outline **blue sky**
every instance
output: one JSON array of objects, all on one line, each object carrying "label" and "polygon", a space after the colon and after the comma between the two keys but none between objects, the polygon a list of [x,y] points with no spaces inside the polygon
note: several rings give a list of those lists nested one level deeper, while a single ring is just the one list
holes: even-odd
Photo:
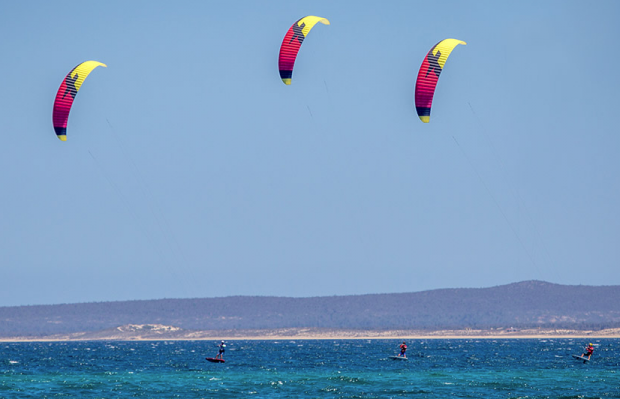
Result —
[{"label": "blue sky", "polygon": [[[620,285],[619,137],[617,124],[619,77],[617,70],[620,3],[613,1],[428,2],[408,1],[374,2],[295,1],[165,2],[152,1],[62,2],[25,1],[6,3],[0,16],[2,64],[0,107],[6,137],[0,151],[2,194],[0,220],[0,306],[117,300],[245,295],[311,296],[420,291],[438,288],[491,286],[532,279],[564,284]],[[432,46],[446,37],[467,41],[453,51],[439,80],[429,125],[418,121],[413,102],[414,83],[422,60]],[[67,142],[57,140],[51,122],[52,103],[61,81],[72,67],[89,59],[108,64],[89,75],[77,96],[69,118]],[[280,82],[276,61],[283,36],[294,21],[308,14],[329,18],[331,26],[317,25],[303,43],[289,87]]]}]

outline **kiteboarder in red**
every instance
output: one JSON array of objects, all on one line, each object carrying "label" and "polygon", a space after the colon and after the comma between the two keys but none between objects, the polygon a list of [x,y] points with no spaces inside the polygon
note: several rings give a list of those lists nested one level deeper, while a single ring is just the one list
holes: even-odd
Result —
[{"label": "kiteboarder in red", "polygon": [[403,342],[400,346],[400,350],[401,350],[400,354],[397,355],[399,356],[406,357],[406,353],[407,347],[406,343],[403,340]]},{"label": "kiteboarder in red", "polygon": [[584,353],[580,356],[585,358],[587,355],[587,359],[590,360],[591,355],[592,356],[594,348],[592,343],[588,343],[590,344],[584,349]]}]

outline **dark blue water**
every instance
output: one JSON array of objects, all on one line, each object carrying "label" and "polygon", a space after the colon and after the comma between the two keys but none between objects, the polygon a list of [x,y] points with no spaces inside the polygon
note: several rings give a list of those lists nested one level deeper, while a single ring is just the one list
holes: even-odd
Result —
[{"label": "dark blue water", "polygon": [[209,363],[204,359],[217,353],[216,342],[194,341],[170,342],[73,342],[49,343],[0,343],[0,398],[330,398],[620,398],[620,339],[593,340],[597,347],[590,363],[584,364],[571,358],[571,354],[580,354],[587,341],[562,339],[528,340],[428,340],[408,341],[410,359],[406,361],[389,360],[388,356],[396,354],[400,340],[229,341],[224,364]]}]

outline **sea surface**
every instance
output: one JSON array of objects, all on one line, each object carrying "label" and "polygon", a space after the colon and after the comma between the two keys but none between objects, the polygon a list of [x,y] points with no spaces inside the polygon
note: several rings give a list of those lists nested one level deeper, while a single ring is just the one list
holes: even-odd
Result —
[{"label": "sea surface", "polygon": [[[620,339],[515,339],[481,340],[407,340],[409,361],[390,360],[388,356],[395,355],[402,340],[332,340],[228,341],[224,364],[209,363],[204,359],[217,353],[217,341],[74,342],[0,343],[0,398],[323,398],[620,398]],[[596,346],[592,360],[587,364],[573,359],[570,354],[581,354],[584,345],[592,341]]]}]

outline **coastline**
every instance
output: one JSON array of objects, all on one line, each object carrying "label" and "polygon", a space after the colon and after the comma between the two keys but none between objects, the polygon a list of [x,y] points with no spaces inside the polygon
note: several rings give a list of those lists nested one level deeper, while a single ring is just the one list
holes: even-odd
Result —
[{"label": "coastline", "polygon": [[345,330],[300,328],[265,330],[215,330],[197,331],[183,330],[175,327],[156,325],[129,325],[99,332],[90,332],[52,335],[39,337],[27,336],[0,337],[0,342],[48,342],[91,341],[201,341],[226,340],[230,341],[245,340],[376,340],[391,340],[395,339],[420,340],[451,339],[488,339],[492,340],[507,339],[620,339],[620,328],[596,330],[539,329],[445,330],[428,331],[412,330]]}]

